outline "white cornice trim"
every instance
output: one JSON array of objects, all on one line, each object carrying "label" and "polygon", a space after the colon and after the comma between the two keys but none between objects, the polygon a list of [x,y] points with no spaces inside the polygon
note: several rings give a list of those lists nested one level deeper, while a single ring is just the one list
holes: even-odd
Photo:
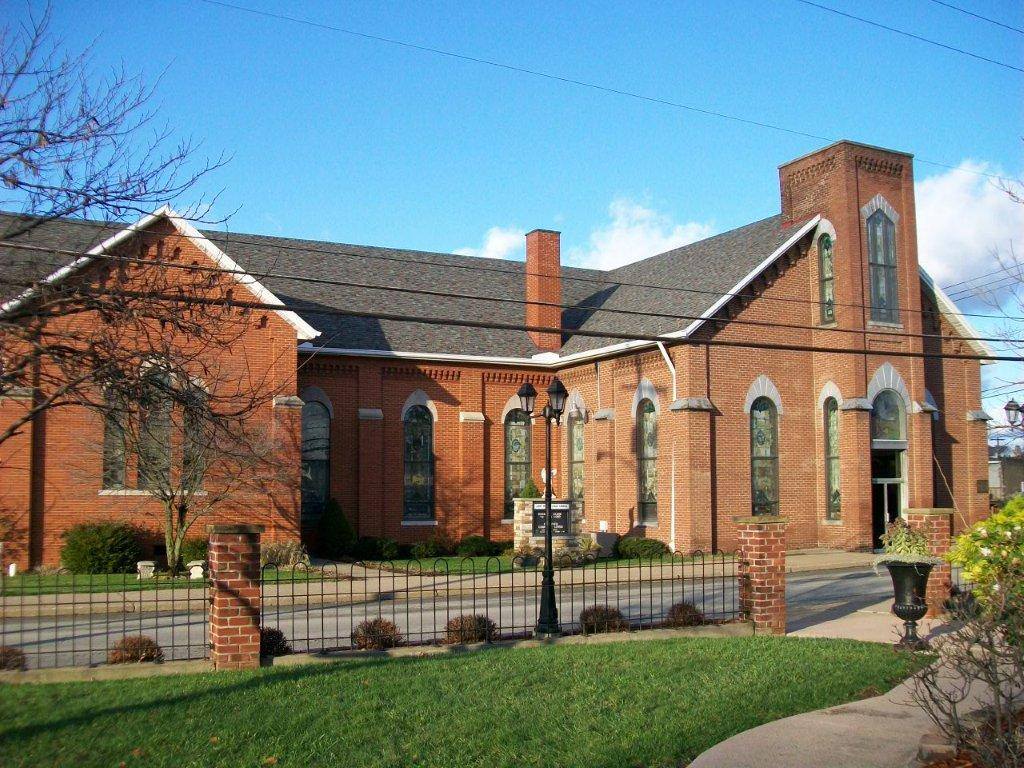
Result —
[{"label": "white cornice trim", "polygon": [[[181,235],[189,239],[220,268],[234,273],[234,279],[253,293],[260,303],[284,307],[284,303],[256,279],[242,268],[189,222],[167,204],[119,231],[88,251],[81,257],[52,273],[40,282],[44,284],[55,284],[82,268],[93,260],[161,219],[167,219]],[[317,337],[321,334],[292,310],[276,309],[276,313],[295,329],[297,338],[301,343]],[[31,288],[0,306],[0,315],[21,305],[37,292]]]}]

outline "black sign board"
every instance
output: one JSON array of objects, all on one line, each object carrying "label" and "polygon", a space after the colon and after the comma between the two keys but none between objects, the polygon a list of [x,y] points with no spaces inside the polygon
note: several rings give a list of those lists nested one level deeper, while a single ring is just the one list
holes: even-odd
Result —
[{"label": "black sign board", "polygon": [[[551,527],[553,536],[566,536],[571,535],[571,501],[551,501]],[[533,506],[532,536],[537,537],[544,536],[547,513],[545,501],[534,501]]]}]

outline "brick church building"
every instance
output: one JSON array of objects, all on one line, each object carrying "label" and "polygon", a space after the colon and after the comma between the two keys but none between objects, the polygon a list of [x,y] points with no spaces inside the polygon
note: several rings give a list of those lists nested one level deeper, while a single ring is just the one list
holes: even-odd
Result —
[{"label": "brick church building", "polygon": [[[257,313],[236,354],[249,366],[269,370],[277,388],[265,417],[301,434],[301,475],[296,465],[294,494],[225,508],[224,517],[267,524],[271,538],[308,537],[328,497],[337,500],[360,534],[411,542],[442,532],[456,539],[473,533],[511,541],[511,501],[530,478],[540,488],[545,431],[521,412],[515,391],[527,380],[542,392],[557,374],[570,392],[565,418],[554,434],[555,493],[582,500],[587,529],[657,538],[678,551],[736,548],[734,517],[762,513],[786,518],[788,547],[872,548],[886,521],[913,507],[955,507],[957,529],[986,514],[986,416],[980,406],[980,366],[990,351],[918,264],[912,156],[842,141],[779,167],[781,214],[608,271],[562,267],[558,232],[537,229],[526,235],[526,264],[444,254],[219,232],[200,233],[165,209],[120,232],[96,222],[51,222],[25,235],[27,242],[98,255],[144,237],[186,261],[245,270],[242,287],[272,309]],[[103,429],[102,421],[71,407],[48,412],[0,450],[0,506],[22,522],[4,557],[28,565],[58,563],[61,532],[84,520],[123,519],[154,528],[145,490],[103,488],[103,471],[71,473],[63,462],[81,436]],[[20,407],[9,398],[0,414]]]}]

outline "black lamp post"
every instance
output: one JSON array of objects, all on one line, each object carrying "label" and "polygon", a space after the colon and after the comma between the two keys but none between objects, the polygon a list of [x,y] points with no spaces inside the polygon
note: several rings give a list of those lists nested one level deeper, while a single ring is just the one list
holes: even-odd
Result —
[{"label": "black lamp post", "polygon": [[[546,510],[545,529],[545,561],[543,569],[540,606],[535,635],[550,637],[561,634],[555,597],[554,582],[551,508],[552,496],[552,471],[551,438],[552,424],[558,424],[564,409],[568,393],[561,381],[556,377],[552,381],[547,390],[550,402],[540,411],[546,426],[545,474],[545,506]],[[535,410],[537,391],[531,383],[525,382],[518,391],[522,409],[531,416]]]},{"label": "black lamp post", "polygon": [[1017,427],[1021,425],[1022,417],[1022,410],[1020,405],[1012,398],[1007,402],[1004,408],[1008,424],[1012,427]]}]

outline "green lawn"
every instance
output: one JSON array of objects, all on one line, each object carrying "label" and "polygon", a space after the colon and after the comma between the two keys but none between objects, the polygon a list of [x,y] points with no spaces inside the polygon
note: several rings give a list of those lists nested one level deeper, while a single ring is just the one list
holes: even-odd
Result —
[{"label": "green lawn", "polygon": [[677,765],[733,734],[771,720],[885,691],[913,671],[914,661],[884,645],[844,641],[761,637],[722,639],[686,639],[585,646],[566,645],[528,649],[499,649],[454,656],[399,659],[357,659],[330,664],[271,668],[254,671],[88,683],[11,686],[0,690],[0,766],[164,766],[171,768],[210,766],[435,766],[439,768],[549,766],[592,768]]},{"label": "green lawn", "polygon": [[[127,592],[160,589],[202,589],[205,583],[199,580],[193,581],[186,577],[174,578],[162,573],[158,578],[142,580],[136,579],[134,574],[104,574],[25,573],[10,577],[0,577],[0,593],[6,597],[74,593]],[[330,568],[323,574],[318,570],[284,568],[280,570],[269,568],[263,571],[266,581],[296,581],[330,579],[334,573]]]}]

